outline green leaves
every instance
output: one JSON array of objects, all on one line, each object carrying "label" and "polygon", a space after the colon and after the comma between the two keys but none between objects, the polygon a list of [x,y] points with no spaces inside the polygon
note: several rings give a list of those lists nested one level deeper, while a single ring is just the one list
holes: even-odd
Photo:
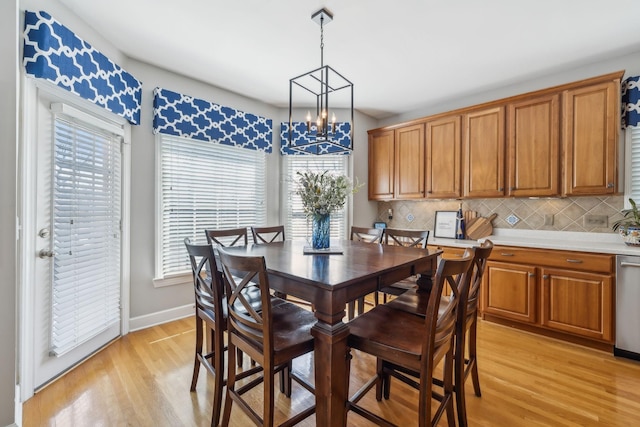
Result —
[{"label": "green leaves", "polygon": [[623,210],[621,212],[624,218],[615,222],[612,226],[613,231],[620,229],[623,231],[628,227],[640,227],[640,213],[636,204],[634,200],[630,198],[629,201],[632,208]]},{"label": "green leaves", "polygon": [[304,212],[310,217],[329,214],[340,209],[345,205],[348,195],[357,192],[361,185],[353,185],[350,179],[344,175],[331,175],[329,171],[319,172],[297,172],[298,178],[296,193],[301,196]]}]

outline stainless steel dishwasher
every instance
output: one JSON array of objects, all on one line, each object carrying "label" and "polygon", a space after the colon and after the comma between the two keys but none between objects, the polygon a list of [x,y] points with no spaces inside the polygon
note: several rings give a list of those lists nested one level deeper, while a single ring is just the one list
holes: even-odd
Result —
[{"label": "stainless steel dishwasher", "polygon": [[640,256],[618,255],[616,266],[616,341],[614,349],[614,355],[640,360]]}]

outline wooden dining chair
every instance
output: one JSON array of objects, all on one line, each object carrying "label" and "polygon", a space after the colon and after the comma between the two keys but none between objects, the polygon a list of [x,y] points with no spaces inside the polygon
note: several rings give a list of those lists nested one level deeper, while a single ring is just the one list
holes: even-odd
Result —
[{"label": "wooden dining chair", "polygon": [[284,225],[277,225],[279,226],[256,227],[252,226],[251,230],[253,238],[253,242],[256,244],[263,244],[267,243],[280,242],[285,240],[285,230]]},{"label": "wooden dining chair", "polygon": [[[490,240],[486,240],[479,246],[475,246],[469,290],[467,300],[466,309],[460,309],[456,321],[455,345],[454,354],[454,387],[458,425],[464,427],[468,425],[466,413],[465,383],[467,378],[471,375],[475,396],[481,397],[477,360],[477,329],[478,307],[480,299],[480,291],[487,260],[493,250],[493,244]],[[423,316],[426,312],[427,303],[429,298],[429,294],[413,291],[403,294],[387,304],[392,308],[406,311]],[[435,384],[442,386],[442,380],[434,379]],[[449,296],[440,296],[445,301]]]},{"label": "wooden dining chair", "polygon": [[[312,327],[317,322],[315,316],[310,312],[284,300],[270,297],[269,281],[264,257],[239,256],[230,254],[220,247],[219,254],[225,280],[227,299],[229,335],[228,341],[229,351],[227,390],[222,422],[222,426],[229,426],[232,404],[236,403],[256,425],[274,426],[274,373],[284,370],[288,372],[288,383],[285,387],[285,394],[291,395],[291,379],[295,380],[313,394],[314,388],[292,370],[292,360],[314,350],[314,339],[310,332]],[[238,378],[235,365],[232,361],[236,347],[248,354],[263,367],[263,375],[260,381],[253,381],[239,386],[235,383]],[[263,382],[263,412],[261,417],[242,395]],[[262,306],[260,311],[254,310],[244,293],[245,288],[252,286],[253,281],[259,283]],[[292,426],[315,412],[315,404],[287,420],[282,426]]]},{"label": "wooden dining chair", "polygon": [[[389,399],[390,375],[419,390],[418,407],[418,425],[421,427],[437,425],[442,415],[446,412],[449,427],[455,427],[453,379],[453,363],[454,337],[457,312],[460,305],[465,305],[470,283],[470,266],[472,265],[474,249],[469,249],[461,259],[453,260],[444,259],[440,261],[433,281],[433,286],[425,316],[418,316],[407,311],[395,309],[387,304],[382,304],[359,316],[349,323],[349,334],[347,341],[349,347],[372,355],[377,358],[377,374],[350,398],[346,408],[379,425],[386,426],[393,425],[375,413],[358,405],[359,400],[376,385],[376,400]],[[444,359],[444,379],[442,393],[437,393],[433,388],[433,369]],[[452,289],[453,297],[445,301],[440,296],[446,282]],[[432,398],[438,401],[438,405],[432,417]]]},{"label": "wooden dining chair", "polygon": [[[382,243],[383,235],[383,229],[352,226],[350,232],[350,240],[378,244]],[[354,301],[350,301],[347,306],[348,318],[351,321],[355,316],[356,303],[358,308],[358,313],[360,314],[364,313],[365,297],[361,297]]]},{"label": "wooden dining chair", "polygon": [[[407,230],[388,228],[384,230],[384,244],[402,246],[412,248],[418,248],[422,249],[426,248],[429,235],[429,230]],[[383,293],[383,302],[387,303],[387,295],[392,295],[397,296],[417,287],[417,276],[410,277],[380,289],[380,292]],[[375,293],[375,305],[379,304],[378,293]]]},{"label": "wooden dining chair", "polygon": [[219,229],[204,229],[207,238],[207,242],[217,247],[221,246],[224,247],[244,245],[245,247],[248,243],[248,233],[246,227],[241,228]]},{"label": "wooden dining chair", "polygon": [[[226,349],[224,342],[224,334],[227,329],[227,323],[224,290],[221,274],[218,270],[212,245],[193,245],[188,237],[184,241],[189,257],[191,266],[195,296],[196,340],[193,375],[190,390],[195,392],[201,364],[214,378],[213,395],[212,426],[218,425],[222,408],[222,391],[225,384],[224,353]],[[248,288],[245,296],[247,301],[258,310],[261,303],[259,295],[255,289]],[[242,378],[255,374],[260,371],[259,367],[242,372]],[[206,337],[206,348],[203,349]]]}]

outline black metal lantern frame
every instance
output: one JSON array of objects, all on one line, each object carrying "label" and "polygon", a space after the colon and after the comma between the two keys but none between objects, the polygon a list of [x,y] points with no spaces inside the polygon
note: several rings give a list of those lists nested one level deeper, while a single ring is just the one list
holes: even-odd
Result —
[{"label": "black metal lantern frame", "polygon": [[[321,150],[326,144],[331,146],[329,150],[322,150],[334,154],[353,150],[354,120],[353,97],[353,84],[341,74],[331,67],[323,64],[323,24],[330,21],[333,17],[326,9],[322,9],[312,15],[312,19],[320,24],[321,30],[321,66],[316,69],[291,79],[290,78],[288,148],[306,153],[321,154]],[[311,110],[306,115],[306,137],[294,142],[294,105],[300,107],[315,108],[315,116],[311,117]],[[341,144],[336,137],[337,118],[336,113],[339,109],[339,115],[348,112],[350,122],[349,141],[348,145]]]}]

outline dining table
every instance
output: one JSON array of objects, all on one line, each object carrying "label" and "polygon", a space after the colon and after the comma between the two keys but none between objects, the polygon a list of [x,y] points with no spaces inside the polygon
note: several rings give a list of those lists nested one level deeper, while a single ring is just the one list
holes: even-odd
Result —
[{"label": "dining table", "polygon": [[438,257],[442,250],[410,248],[347,240],[340,240],[326,252],[309,250],[307,241],[286,240],[267,244],[252,244],[225,248],[226,252],[248,256],[264,256],[271,289],[281,293],[294,296],[312,304],[317,321],[311,331],[315,341],[314,357],[315,369],[316,426],[346,427],[347,415],[346,406],[349,388],[349,350],[347,344],[349,324],[344,321],[346,304],[391,284],[417,274],[419,291],[430,291],[431,275],[436,270]]}]

